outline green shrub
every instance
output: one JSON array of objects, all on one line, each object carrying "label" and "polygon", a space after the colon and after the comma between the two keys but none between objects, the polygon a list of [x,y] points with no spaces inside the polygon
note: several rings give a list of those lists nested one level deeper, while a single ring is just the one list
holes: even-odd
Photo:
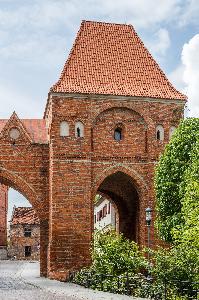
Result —
[{"label": "green shrub", "polygon": [[130,274],[135,274],[147,268],[148,263],[146,259],[144,258],[143,253],[140,252],[137,244],[136,243],[125,238],[122,234],[118,234],[113,231],[108,232],[110,233],[105,233],[97,232],[95,235],[92,254],[92,258],[93,262],[92,267],[92,271],[102,274],[119,275],[125,274],[127,272]]}]

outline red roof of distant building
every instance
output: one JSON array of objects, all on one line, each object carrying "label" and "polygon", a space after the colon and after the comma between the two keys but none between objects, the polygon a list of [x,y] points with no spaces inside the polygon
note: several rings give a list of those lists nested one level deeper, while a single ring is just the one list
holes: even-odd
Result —
[{"label": "red roof of distant building", "polygon": [[[21,121],[25,127],[35,143],[47,143],[48,141],[47,136],[47,132],[46,121],[43,119],[21,119]],[[0,132],[4,127],[8,120],[7,119],[4,119],[0,120]]]},{"label": "red roof of distant building", "polygon": [[20,224],[23,225],[28,224],[26,225],[40,224],[39,218],[37,217],[36,213],[32,207],[16,207],[14,210],[10,225],[16,225]]},{"label": "red roof of distant building", "polygon": [[131,25],[105,23],[101,22],[83,21],[67,61],[65,65],[59,80],[51,89],[52,92],[75,93],[115,95],[158,98],[167,99],[179,99],[186,100],[186,96],[176,90],[171,84],[144,45]]}]

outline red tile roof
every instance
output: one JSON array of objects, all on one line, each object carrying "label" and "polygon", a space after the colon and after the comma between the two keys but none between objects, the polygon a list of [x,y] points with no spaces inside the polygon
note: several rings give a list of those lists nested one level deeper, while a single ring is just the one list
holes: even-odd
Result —
[{"label": "red tile roof", "polygon": [[186,100],[186,96],[177,91],[171,84],[144,45],[131,25],[103,23],[101,22],[83,21],[67,61],[65,65],[59,80],[51,89],[52,92],[74,93],[103,94],[146,97],[169,99],[179,99]]},{"label": "red tile roof", "polygon": [[11,223],[9,224],[14,225],[20,224],[24,225],[26,224],[31,225],[36,224],[40,224],[39,218],[37,217],[36,213],[32,207],[15,207],[14,210],[11,221]]},{"label": "red tile roof", "polygon": [[[22,122],[25,127],[35,143],[46,143],[48,142],[47,133],[46,121],[43,119],[21,119]],[[0,133],[1,131],[7,122],[9,120],[2,119],[4,120],[0,120]]]}]

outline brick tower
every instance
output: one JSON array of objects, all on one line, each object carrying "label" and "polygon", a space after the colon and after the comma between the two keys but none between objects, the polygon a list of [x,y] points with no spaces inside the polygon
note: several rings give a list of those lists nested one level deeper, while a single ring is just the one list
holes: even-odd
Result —
[{"label": "brick tower", "polygon": [[[183,114],[183,109],[186,97],[177,91],[171,84],[143,44],[131,25],[112,24],[106,23],[83,21],[73,46],[58,82],[51,88],[44,117],[47,121],[49,129],[50,171],[50,206],[49,277],[65,277],[68,270],[89,264],[90,258],[88,249],[92,238],[93,220],[93,200],[97,192],[111,199],[115,204],[119,213],[119,231],[124,233],[127,237],[136,241],[141,245],[146,245],[145,207],[149,206],[154,207],[154,194],[153,183],[154,167],[159,156]],[[154,247],[157,242],[153,231],[152,236]]]}]

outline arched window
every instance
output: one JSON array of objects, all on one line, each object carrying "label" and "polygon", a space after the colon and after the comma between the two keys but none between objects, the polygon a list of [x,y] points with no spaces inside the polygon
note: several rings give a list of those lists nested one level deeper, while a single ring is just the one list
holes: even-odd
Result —
[{"label": "arched window", "polygon": [[156,139],[160,141],[163,141],[164,139],[164,129],[162,125],[158,125],[156,128]]},{"label": "arched window", "polygon": [[169,140],[171,138],[173,134],[176,129],[176,127],[175,126],[171,126],[169,132]]},{"label": "arched window", "polygon": [[116,141],[120,141],[122,138],[122,129],[118,127],[117,127],[114,132],[114,138]]},{"label": "arched window", "polygon": [[69,136],[69,125],[66,121],[62,121],[60,124],[60,136],[65,137],[65,136]]},{"label": "arched window", "polygon": [[84,137],[84,127],[83,123],[79,121],[80,122],[76,122],[75,127],[75,136],[78,137]]}]

